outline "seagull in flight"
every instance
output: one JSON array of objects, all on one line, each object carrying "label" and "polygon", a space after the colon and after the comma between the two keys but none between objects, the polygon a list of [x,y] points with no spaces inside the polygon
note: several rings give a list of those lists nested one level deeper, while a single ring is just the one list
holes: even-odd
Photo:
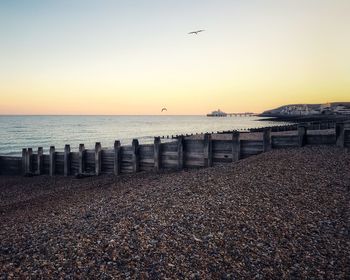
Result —
[{"label": "seagull in flight", "polygon": [[194,31],[187,33],[190,34],[194,34],[199,35],[197,34],[206,30],[196,30],[198,31]]},{"label": "seagull in flight", "polygon": [[167,111],[167,108],[163,107],[165,108],[162,108],[161,112],[166,111]]}]

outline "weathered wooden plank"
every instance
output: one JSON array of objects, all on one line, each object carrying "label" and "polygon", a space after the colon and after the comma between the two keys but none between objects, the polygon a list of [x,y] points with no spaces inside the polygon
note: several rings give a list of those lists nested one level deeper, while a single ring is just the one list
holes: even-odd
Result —
[{"label": "weathered wooden plank", "polygon": [[166,160],[162,162],[162,166],[165,170],[166,169],[178,170],[178,161],[176,160]]},{"label": "weathered wooden plank", "polygon": [[26,158],[27,156],[26,163],[26,173],[32,173],[33,171],[33,163],[32,159],[33,155],[33,151],[32,148],[28,148],[27,151]]},{"label": "weathered wooden plank", "polygon": [[213,153],[213,160],[216,161],[219,159],[227,159],[231,161],[232,163],[232,155],[233,157],[232,153],[220,152],[217,152]]},{"label": "weathered wooden plank", "polygon": [[184,151],[185,154],[194,153],[203,153],[204,149],[204,141],[202,140],[197,140],[187,139],[183,141]]},{"label": "weathered wooden plank", "polygon": [[140,158],[153,158],[154,154],[154,148],[153,144],[151,145],[139,145],[139,154]]},{"label": "weathered wooden plank", "polygon": [[240,140],[242,148],[243,147],[258,147],[262,149],[263,149],[263,141],[259,140]]},{"label": "weathered wooden plank", "polygon": [[154,165],[154,160],[152,157],[151,159],[147,158],[142,158],[144,159],[140,159],[140,163],[143,165],[144,164],[152,164],[153,167]]},{"label": "weathered wooden plank", "polygon": [[79,152],[72,152],[70,153],[71,165],[70,174],[75,175],[79,173]]},{"label": "weathered wooden plank", "polygon": [[339,147],[344,148],[345,144],[345,132],[344,123],[336,123],[336,145]]},{"label": "weathered wooden plank", "polygon": [[263,149],[261,148],[242,148],[241,150],[241,154],[257,154],[263,152]]},{"label": "weathered wooden plank", "polygon": [[177,169],[178,165],[177,157],[176,159],[166,158],[168,159],[163,159],[162,162],[162,164],[173,165],[171,166],[175,169]]},{"label": "weathered wooden plank", "polygon": [[66,144],[64,150],[64,176],[69,176],[70,174],[71,168],[70,151],[70,145]]},{"label": "weathered wooden plank", "polygon": [[25,175],[26,174],[26,170],[27,162],[26,164],[27,158],[27,150],[28,149],[24,148],[22,150],[22,175]]},{"label": "weathered wooden plank", "polygon": [[132,163],[129,163],[121,162],[121,173],[134,173],[133,167]]},{"label": "weathered wooden plank", "polygon": [[109,174],[113,174],[114,172],[114,150],[102,149],[101,150],[101,173]]},{"label": "weathered wooden plank", "polygon": [[280,146],[297,147],[299,146],[299,141],[280,141],[272,139],[272,144],[274,148]]},{"label": "weathered wooden plank", "polygon": [[298,143],[299,147],[301,147],[307,144],[307,127],[304,125],[298,125],[298,139],[299,137]]},{"label": "weathered wooden plank", "polygon": [[204,135],[204,152],[203,150],[204,158],[204,165],[205,167],[209,167],[212,166],[213,162],[212,155],[212,144],[211,135],[207,133],[205,134]]},{"label": "weathered wooden plank", "polygon": [[132,154],[133,152],[133,147],[129,145],[125,146],[122,146],[123,153],[128,154]]},{"label": "weathered wooden plank", "polygon": [[58,175],[64,175],[64,153],[60,152],[56,152],[55,155],[55,174]]},{"label": "weathered wooden plank", "polygon": [[349,141],[350,139],[350,127],[349,129],[345,129],[344,132],[345,141]]},{"label": "weathered wooden plank", "polygon": [[161,147],[162,153],[165,152],[177,152],[177,141],[173,141],[175,142],[163,143],[161,143]]},{"label": "weathered wooden plank", "polygon": [[79,159],[78,157],[79,165],[79,174],[83,174],[85,171],[85,157],[86,157],[85,155],[86,153],[84,144],[80,144],[79,147]]},{"label": "weathered wooden plank", "polygon": [[182,135],[178,137],[177,142],[177,168],[178,170],[182,170],[184,167],[184,135],[183,137]]},{"label": "weathered wooden plank", "polygon": [[178,160],[178,154],[176,153],[170,153],[170,152],[166,154],[162,154],[161,159],[162,163],[165,160]]},{"label": "weathered wooden plank", "polygon": [[350,130],[345,130],[345,134],[344,138],[345,138],[344,142],[344,146],[347,148],[350,148]]},{"label": "weathered wooden plank", "polygon": [[[311,145],[334,145],[336,142],[336,135],[331,135],[307,135],[307,143]],[[339,147],[344,147],[344,142],[343,144]]]},{"label": "weathered wooden plank", "polygon": [[154,170],[154,164],[153,162],[150,164],[141,164],[140,167],[140,171],[150,171]]},{"label": "weathered wooden plank", "polygon": [[145,159],[141,161],[140,162],[140,170],[142,166],[143,167],[147,167],[152,166],[152,168],[154,167],[154,163],[153,159]]},{"label": "weathered wooden plank", "polygon": [[12,157],[0,156],[0,174],[3,175],[18,175],[22,174],[22,157]]},{"label": "weathered wooden plank", "polygon": [[263,137],[263,152],[267,152],[271,150],[272,149],[271,134],[271,128],[266,128],[265,130],[264,128]]},{"label": "weathered wooden plank", "polygon": [[264,144],[263,141],[247,140],[241,140],[240,154],[242,158],[248,157],[246,156],[249,155],[255,155],[263,152],[264,148]]},{"label": "weathered wooden plank", "polygon": [[213,157],[213,165],[223,163],[230,163],[232,162],[232,158],[216,158],[214,159]]},{"label": "weathered wooden plank", "polygon": [[85,171],[83,172],[90,173],[95,173],[95,150],[87,150],[89,149],[85,150]]},{"label": "weathered wooden plank", "polygon": [[12,161],[10,165],[6,160],[1,160],[0,167],[1,172],[0,173],[2,175],[21,175],[21,160],[13,162]]},{"label": "weathered wooden plank", "polygon": [[142,144],[144,145],[139,145],[139,170],[142,171],[148,171],[153,169],[154,167],[154,144]]},{"label": "weathered wooden plank", "polygon": [[13,162],[17,162],[17,161],[22,159],[21,157],[11,156],[0,156],[1,159],[5,160],[5,161],[10,163]]},{"label": "weathered wooden plank", "polygon": [[185,160],[190,159],[194,159],[198,160],[203,161],[204,164],[204,157],[203,153],[188,153],[184,155],[185,159]]},{"label": "weathered wooden plank", "polygon": [[232,140],[217,140],[212,139],[212,150],[215,154],[215,152],[225,151],[232,153]]},{"label": "weathered wooden plank", "polygon": [[261,149],[242,149],[241,151],[241,155],[256,155],[261,153],[264,151]]},{"label": "weathered wooden plank", "polygon": [[127,153],[127,154],[122,151],[124,150],[121,150],[121,155],[122,161],[132,162],[132,157],[133,159],[132,155]]},{"label": "weathered wooden plank", "polygon": [[299,144],[299,136],[295,135],[296,136],[271,136],[273,137],[273,141],[275,142],[284,143],[288,143],[292,142],[298,144]]},{"label": "weathered wooden plank", "polygon": [[293,147],[298,147],[299,145],[299,136],[272,136],[272,147],[274,148]]},{"label": "weathered wooden plank", "polygon": [[36,171],[38,175],[44,174],[43,173],[43,147],[38,147],[37,158],[37,171]]},{"label": "weathered wooden plank", "polygon": [[55,159],[55,147],[53,146],[51,146],[49,151],[50,153],[50,167],[49,172],[50,176],[54,176],[55,174],[55,170],[56,166],[54,165],[56,164]]},{"label": "weathered wooden plank", "polygon": [[102,147],[100,142],[96,142],[95,145],[95,175],[98,176],[101,174],[102,166],[102,162],[101,158],[102,152]]},{"label": "weathered wooden plank", "polygon": [[[185,150],[184,155],[184,166],[189,168],[192,167],[203,167],[205,166],[204,155],[204,141],[188,140],[183,141],[186,143],[184,146]],[[202,147],[202,149],[198,149],[198,145]],[[188,148],[186,150],[185,146],[186,147]],[[190,149],[193,148],[193,150]]]},{"label": "weathered wooden plank", "polygon": [[44,154],[43,157],[43,173],[49,175],[50,173],[50,155],[48,154]]},{"label": "weathered wooden plank", "polygon": [[188,168],[195,168],[204,167],[204,160],[198,160],[186,159],[185,162],[185,166]]},{"label": "weathered wooden plank", "polygon": [[138,139],[133,139],[132,144],[132,152],[133,150],[132,157],[132,161],[133,171],[134,173],[139,172],[139,143]]},{"label": "weathered wooden plank", "polygon": [[344,141],[346,142],[350,142],[350,130],[345,130],[344,133]]},{"label": "weathered wooden plank", "polygon": [[155,137],[154,140],[154,170],[158,172],[161,168],[161,155],[162,149],[160,137]]}]

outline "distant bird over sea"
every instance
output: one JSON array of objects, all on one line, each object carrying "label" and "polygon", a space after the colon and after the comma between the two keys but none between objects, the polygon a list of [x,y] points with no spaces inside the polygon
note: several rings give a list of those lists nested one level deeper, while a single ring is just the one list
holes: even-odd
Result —
[{"label": "distant bird over sea", "polygon": [[165,108],[162,108],[161,112],[166,111],[167,111],[167,108],[163,107]]},{"label": "distant bird over sea", "polygon": [[194,31],[187,33],[190,34],[194,34],[198,35],[198,33],[206,31],[204,30],[196,30],[198,31]]}]

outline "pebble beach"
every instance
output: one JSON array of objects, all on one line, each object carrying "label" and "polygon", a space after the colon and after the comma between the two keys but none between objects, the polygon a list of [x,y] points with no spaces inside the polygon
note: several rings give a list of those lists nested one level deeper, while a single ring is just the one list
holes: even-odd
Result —
[{"label": "pebble beach", "polygon": [[264,279],[350,279],[350,153],[336,147],[326,146],[305,146],[307,147],[275,150],[232,163],[204,169],[186,170],[180,172],[142,173],[117,177],[105,175],[81,179],[43,176],[30,178],[5,176],[0,176],[0,279]]}]

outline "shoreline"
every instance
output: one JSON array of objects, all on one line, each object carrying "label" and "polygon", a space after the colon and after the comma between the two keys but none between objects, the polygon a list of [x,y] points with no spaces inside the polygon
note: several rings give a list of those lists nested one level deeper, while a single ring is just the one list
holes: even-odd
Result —
[{"label": "shoreline", "polygon": [[298,123],[307,122],[330,122],[345,121],[350,119],[350,115],[315,115],[297,116],[293,116],[274,114],[258,114],[257,116],[264,119],[260,119],[256,121],[261,121],[290,122],[294,123],[294,122]]},{"label": "shoreline", "polygon": [[345,278],[350,275],[349,264],[350,243],[347,231],[350,219],[350,154],[336,147],[324,146],[307,146],[302,148],[276,150],[248,158],[235,163],[203,169],[164,173],[142,173],[118,177],[106,176],[87,178],[80,180],[62,177],[52,178],[46,176],[30,178],[3,176],[0,182],[0,261],[2,277],[33,277],[56,278],[68,276],[78,278],[94,277],[101,278],[178,278],[199,279],[220,278],[224,279],[239,278]]}]

